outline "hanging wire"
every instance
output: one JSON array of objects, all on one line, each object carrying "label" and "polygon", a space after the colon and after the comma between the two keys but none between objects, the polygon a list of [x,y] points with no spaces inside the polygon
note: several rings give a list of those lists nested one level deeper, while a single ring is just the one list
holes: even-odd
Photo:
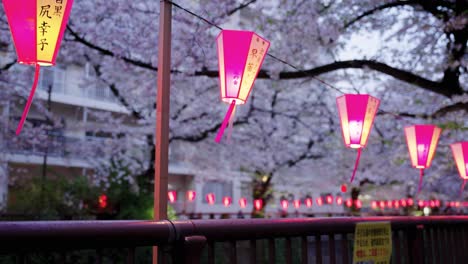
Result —
[{"label": "hanging wire", "polygon": [[[176,7],[191,15],[220,30],[224,29],[213,22],[207,19],[202,16],[195,13],[189,10],[170,0],[164,0]],[[270,53],[266,54],[273,59],[294,69],[298,71],[299,72],[304,72],[306,71],[302,70],[294,65]],[[327,82],[317,77],[313,76],[308,76],[308,77],[313,79],[334,90],[342,94],[346,94],[338,88]]]}]

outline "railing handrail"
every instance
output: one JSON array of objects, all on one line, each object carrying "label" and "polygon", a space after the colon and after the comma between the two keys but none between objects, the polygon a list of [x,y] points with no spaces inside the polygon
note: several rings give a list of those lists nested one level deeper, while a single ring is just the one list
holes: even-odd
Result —
[{"label": "railing handrail", "polygon": [[440,226],[468,225],[468,216],[432,216],[430,217],[358,217],[336,218],[298,218],[276,219],[237,219],[215,220],[145,221],[34,221],[0,222],[0,244],[5,246],[0,250],[10,252],[24,251],[29,249],[59,249],[110,248],[163,245],[182,240],[187,237],[198,236],[203,236],[209,241],[247,240],[286,237],[305,236],[321,234],[333,234],[354,233],[355,224],[361,222],[384,221],[390,222],[393,230],[409,230],[421,229],[427,226]]}]

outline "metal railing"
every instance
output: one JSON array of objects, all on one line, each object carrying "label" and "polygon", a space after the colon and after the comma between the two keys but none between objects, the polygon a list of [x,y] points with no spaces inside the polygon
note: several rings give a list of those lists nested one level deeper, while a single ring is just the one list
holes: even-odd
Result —
[{"label": "metal railing", "polygon": [[[362,218],[329,218],[263,219],[209,220],[166,221],[96,221],[84,222],[80,221],[56,222],[0,222],[0,252],[10,254],[17,254],[16,263],[27,263],[32,252],[60,252],[57,258],[44,263],[67,263],[67,254],[77,249],[95,249],[97,257],[86,263],[135,263],[135,248],[145,246],[159,246],[160,263],[341,263],[352,263],[352,253],[354,230],[357,222],[386,221],[391,222],[393,242],[392,263],[468,263],[468,216],[451,216],[447,217],[384,217]],[[103,262],[103,248],[118,248],[118,254],[124,255],[119,262]]]}]

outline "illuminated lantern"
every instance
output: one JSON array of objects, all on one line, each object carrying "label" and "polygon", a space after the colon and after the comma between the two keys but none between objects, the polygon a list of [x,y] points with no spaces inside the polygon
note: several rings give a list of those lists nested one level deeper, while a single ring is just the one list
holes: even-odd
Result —
[{"label": "illuminated lantern", "polygon": [[418,206],[420,207],[424,207],[425,204],[423,200],[419,200],[418,202]]},{"label": "illuminated lantern", "polygon": [[208,193],[206,196],[206,201],[207,201],[209,205],[214,205],[215,203],[215,197],[214,193]]},{"label": "illuminated lantern", "polygon": [[51,66],[55,65],[56,58],[73,3],[73,0],[25,0],[21,1],[15,0],[3,0],[3,4],[15,45],[19,63],[29,65],[35,66],[35,73],[34,82],[15,134],[19,135],[23,126],[30,108],[35,92],[39,78],[40,66]]},{"label": "illuminated lantern", "polygon": [[107,207],[107,199],[108,199],[106,195],[104,194],[103,194],[99,196],[98,199],[98,204],[101,209],[102,207],[102,209]]},{"label": "illuminated lantern", "polygon": [[414,202],[412,198],[408,198],[407,201],[408,206],[413,206]]},{"label": "illuminated lantern", "polygon": [[326,200],[327,204],[332,204],[333,202],[333,196],[329,195],[326,197]]},{"label": "illuminated lantern", "polygon": [[318,206],[322,206],[323,205],[323,201],[322,197],[318,197],[317,199],[316,197],[316,203]]},{"label": "illuminated lantern", "polygon": [[361,153],[361,149],[365,147],[380,103],[380,100],[369,95],[364,95],[346,94],[339,97],[336,100],[338,108],[343,139],[346,147],[357,149],[357,157],[351,179],[351,182],[353,182],[358,166]]},{"label": "illuminated lantern", "polygon": [[378,206],[376,201],[372,201],[371,204],[371,208],[375,210],[375,208],[376,210]]},{"label": "illuminated lantern", "polygon": [[436,126],[432,125],[415,125],[413,126],[405,127],[405,131],[406,139],[411,160],[413,167],[420,169],[420,178],[418,188],[418,193],[420,192],[422,185],[423,178],[424,174],[424,169],[429,168],[436,150],[437,144],[442,130]]},{"label": "illuminated lantern", "polygon": [[247,199],[243,197],[239,199],[239,204],[241,208],[246,208],[247,204]]},{"label": "illuminated lantern", "polygon": [[288,200],[284,199],[283,198],[280,202],[281,206],[283,210],[287,210],[289,205],[289,204]]},{"label": "illuminated lantern", "polygon": [[196,196],[196,192],[192,190],[190,190],[186,192],[186,196],[188,201],[191,202],[193,202],[194,201]]},{"label": "illuminated lantern", "polygon": [[353,202],[354,201],[350,198],[346,200],[346,205],[348,208],[352,206]]},{"label": "illuminated lantern", "polygon": [[232,202],[232,198],[230,197],[223,197],[223,200],[222,201],[224,206],[226,207],[230,206]]},{"label": "illuminated lantern", "polygon": [[312,207],[313,203],[312,197],[311,199],[310,197],[305,199],[305,204],[308,208]]},{"label": "illuminated lantern", "polygon": [[438,207],[440,207],[440,200],[435,200],[435,205]]},{"label": "illuminated lantern", "polygon": [[386,208],[385,207],[385,202],[384,201],[380,201],[379,203],[379,207],[382,209]]},{"label": "illuminated lantern", "polygon": [[468,142],[460,142],[458,143],[450,144],[455,161],[457,167],[461,178],[462,178],[463,182],[461,187],[460,194],[461,195],[468,179]]},{"label": "illuminated lantern", "polygon": [[336,204],[338,205],[342,205],[343,201],[343,198],[341,196],[337,196],[336,199]]},{"label": "illuminated lantern", "polygon": [[388,200],[387,203],[387,207],[389,208],[393,208],[393,202],[390,200]]},{"label": "illuminated lantern", "polygon": [[177,192],[173,190],[169,191],[168,192],[168,200],[172,203],[174,203],[177,199]]},{"label": "illuminated lantern", "polygon": [[254,202],[254,208],[258,211],[260,211],[262,209],[263,205],[263,200],[261,199],[255,199]]},{"label": "illuminated lantern", "polygon": [[358,199],[359,200],[355,200],[355,204],[356,208],[360,209],[362,206],[362,201]]},{"label": "illuminated lantern", "polygon": [[431,208],[435,208],[436,207],[435,202],[436,201],[431,200],[429,203]]},{"label": "illuminated lantern", "polygon": [[399,200],[395,200],[394,202],[394,206],[397,210],[400,206],[400,204]]},{"label": "illuminated lantern", "polygon": [[301,208],[300,207],[300,203],[301,205],[300,200],[294,200],[293,204],[294,202],[294,207],[297,209]]},{"label": "illuminated lantern", "polygon": [[406,207],[407,206],[407,202],[406,199],[402,199],[401,198],[400,203],[402,206],[402,207]]},{"label": "illuminated lantern", "polygon": [[341,188],[341,192],[343,193],[346,193],[347,191],[347,185],[346,184],[342,184],[340,190]]},{"label": "illuminated lantern", "polygon": [[456,202],[455,203],[455,207],[460,207],[461,203],[458,201]]},{"label": "illuminated lantern", "polygon": [[236,105],[245,104],[253,86],[254,82],[269,48],[270,43],[255,33],[250,31],[222,30],[217,39],[217,43],[219,66],[219,80],[221,100],[230,105],[215,140],[218,144],[221,140],[228,123],[231,131],[234,118]]}]

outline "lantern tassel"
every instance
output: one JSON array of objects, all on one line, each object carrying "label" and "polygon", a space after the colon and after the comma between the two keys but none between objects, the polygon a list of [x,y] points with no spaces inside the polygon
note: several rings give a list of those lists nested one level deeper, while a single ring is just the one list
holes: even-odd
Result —
[{"label": "lantern tassel", "polygon": [[352,175],[350,182],[352,183],[355,177],[355,173],[356,174],[360,159],[361,153],[361,148],[358,148],[357,153],[357,155],[354,169]]},{"label": "lantern tassel", "polygon": [[233,111],[235,106],[235,101],[234,99],[231,103],[229,108],[227,112],[219,130],[215,139],[216,144],[217,143],[221,143],[220,142],[223,136],[225,129],[226,128],[228,124]]},{"label": "lantern tassel", "polygon": [[467,180],[464,180],[461,186],[460,192],[459,196],[461,197],[463,193],[465,186],[467,182]]},{"label": "lantern tassel", "polygon": [[35,93],[39,78],[40,72],[40,65],[38,64],[36,64],[35,73],[34,82],[31,89],[28,99],[23,111],[20,121],[16,130],[16,134],[17,136],[20,134],[27,117],[29,111],[32,103],[33,98]]},{"label": "lantern tassel", "polygon": [[235,104],[231,115],[229,121],[228,129],[227,142],[229,144],[231,140],[231,136],[233,131],[233,127],[236,111],[236,106]]},{"label": "lantern tassel", "polygon": [[420,169],[420,177],[418,187],[418,189],[417,193],[419,194],[421,190],[423,181],[424,173],[424,169]]}]

